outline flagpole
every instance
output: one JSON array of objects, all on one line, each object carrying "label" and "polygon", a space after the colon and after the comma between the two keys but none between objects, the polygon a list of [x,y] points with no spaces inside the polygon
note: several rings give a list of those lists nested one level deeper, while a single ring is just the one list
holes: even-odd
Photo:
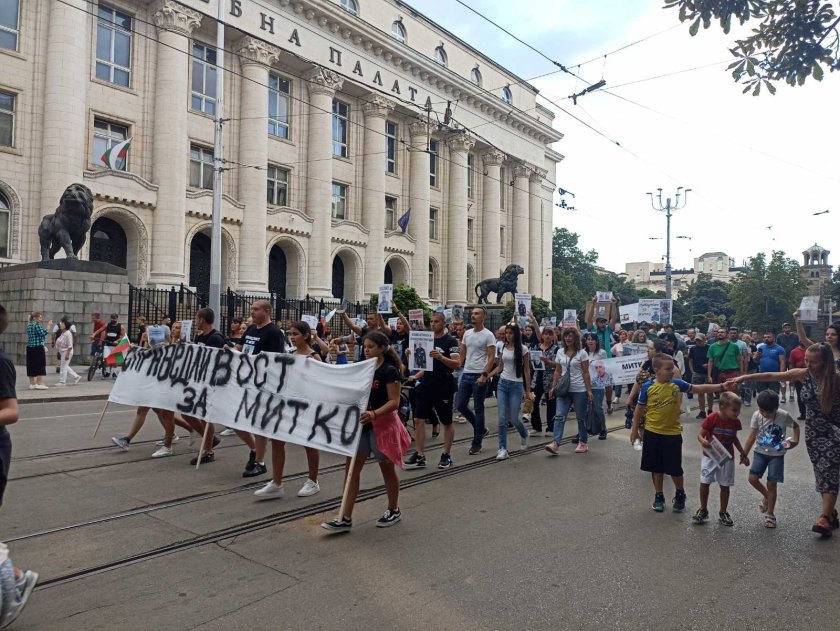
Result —
[{"label": "flagpole", "polygon": [[217,82],[217,90],[216,113],[214,129],[214,166],[212,211],[211,256],[209,294],[208,302],[219,323],[221,292],[221,242],[222,238],[221,217],[223,160],[222,126],[223,122],[224,84],[224,51],[225,41],[224,4],[223,0],[217,0],[217,36],[216,40],[217,66],[216,78]]}]

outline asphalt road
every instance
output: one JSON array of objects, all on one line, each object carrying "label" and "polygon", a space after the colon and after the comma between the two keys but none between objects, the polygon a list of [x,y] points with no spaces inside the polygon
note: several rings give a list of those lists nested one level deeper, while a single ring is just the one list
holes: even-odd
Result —
[{"label": "asphalt road", "polygon": [[[442,475],[434,468],[403,473],[402,522],[387,530],[373,527],[386,505],[380,494],[358,505],[351,534],[328,535],[318,524],[333,515],[341,484],[340,458],[322,456],[321,494],[301,500],[293,496],[303,479],[289,479],[286,500],[257,503],[239,475],[248,453],[235,437],[226,438],[215,462],[195,472],[187,463],[194,453],[182,440],[173,457],[151,461],[152,443],[138,444],[127,453],[108,447],[110,436],[123,434],[134,412],[118,408],[108,413],[97,438],[90,437],[104,402],[24,405],[22,421],[12,428],[15,450],[10,481],[0,523],[0,540],[8,541],[16,564],[40,571],[44,584],[13,628],[21,630],[172,629],[385,629],[440,626],[459,629],[607,629],[840,628],[838,539],[820,540],[809,529],[820,508],[804,446],[789,453],[778,509],[779,528],[764,529],[757,509],[759,497],[746,482],[746,468],[739,467],[730,510],[736,526],[693,525],[689,518],[698,505],[699,446],[694,439],[699,421],[685,421],[684,462],[689,500],[686,514],[651,512],[652,489],[623,428],[578,456],[568,444],[555,459],[538,448],[501,463],[494,462],[495,438],[488,439],[481,457],[468,457],[466,443],[452,450],[456,468]],[[302,448],[288,446],[287,475],[306,471]],[[382,483],[376,466],[368,466],[363,476],[363,488],[375,489]],[[228,528],[262,519],[274,525],[224,536]],[[160,427],[151,416],[138,441],[159,438]],[[146,554],[152,558],[122,565],[118,561]],[[97,568],[75,580],[60,580],[76,572]],[[616,412],[609,424],[623,427],[623,414]],[[713,489],[710,511],[716,515],[717,493]],[[167,546],[180,542],[187,544],[167,554]],[[459,438],[465,438],[467,426],[458,425]],[[487,414],[493,428],[495,408]],[[430,464],[440,451],[430,450]]]}]

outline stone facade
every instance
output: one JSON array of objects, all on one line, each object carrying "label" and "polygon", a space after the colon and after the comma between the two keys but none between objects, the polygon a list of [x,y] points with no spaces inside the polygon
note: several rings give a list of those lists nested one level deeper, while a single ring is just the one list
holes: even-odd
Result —
[{"label": "stone facade", "polygon": [[[553,128],[553,113],[535,103],[536,89],[398,0],[224,0],[226,7],[223,155],[223,285],[251,293],[281,288],[289,297],[342,295],[352,301],[362,299],[386,279],[410,284],[434,302],[458,302],[472,298],[473,284],[515,261],[526,269],[518,288],[549,299],[553,192],[556,166],[563,157],[550,147],[563,136]],[[17,0],[21,10],[16,50],[0,49],[0,91],[14,95],[14,139],[11,147],[0,147],[0,191],[11,207],[8,257],[0,263],[37,260],[37,222],[56,207],[61,192],[72,181],[84,182],[95,194],[94,219],[112,220],[123,233],[97,231],[81,255],[99,260],[112,244],[122,254],[131,284],[200,286],[207,274],[204,245],[211,226],[212,193],[200,178],[212,167],[215,92],[212,77],[216,28],[214,0],[115,0],[108,2]],[[106,170],[97,152],[121,134],[133,138],[124,170]],[[268,172],[285,177],[285,196],[270,199],[266,192]],[[345,108],[344,149],[336,148],[334,102]],[[103,33],[131,46],[127,65],[114,47],[103,46]],[[407,233],[400,232],[394,221],[411,208]],[[269,118],[268,100],[281,103]],[[344,213],[330,212],[338,201]]]}]

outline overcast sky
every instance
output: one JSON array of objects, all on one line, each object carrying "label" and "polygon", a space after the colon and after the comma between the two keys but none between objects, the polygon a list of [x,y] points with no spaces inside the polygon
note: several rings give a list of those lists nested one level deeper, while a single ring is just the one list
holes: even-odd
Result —
[{"label": "overcast sky", "polygon": [[[464,0],[468,4],[591,83],[606,79],[606,91],[584,95],[575,106],[567,97],[587,85],[563,73],[531,81],[544,97],[538,101],[556,111],[555,127],[566,136],[553,147],[567,158],[557,168],[558,185],[576,194],[566,202],[579,210],[572,212],[555,207],[554,224],[580,233],[582,249],[595,248],[601,266],[623,273],[625,262],[665,258],[665,214],[653,211],[646,193],[662,187],[663,199],[674,194],[677,185],[692,189],[685,208],[674,212],[671,233],[692,239],[672,239],[672,264],[676,269],[693,266],[693,258],[705,252],[724,251],[741,264],[746,257],[778,248],[801,262],[801,251],[816,242],[834,252],[828,262],[839,263],[840,163],[836,109],[840,99],[840,73],[827,74],[822,83],[811,80],[796,89],[780,84],[776,95],[745,96],[725,68],[734,58],[728,49],[736,36],[722,34],[717,26],[690,38],[687,24],[680,26],[676,11],[661,9],[662,2],[618,2],[614,0],[529,0],[505,4],[496,0]],[[411,5],[526,80],[558,68],[452,0],[410,0]],[[656,33],[655,37],[603,58],[604,54]],[[701,66],[709,67],[644,81],[640,80]],[[570,113],[600,131],[607,139],[571,117]],[[812,214],[830,209],[828,216]],[[572,66],[597,58],[579,68]]]}]

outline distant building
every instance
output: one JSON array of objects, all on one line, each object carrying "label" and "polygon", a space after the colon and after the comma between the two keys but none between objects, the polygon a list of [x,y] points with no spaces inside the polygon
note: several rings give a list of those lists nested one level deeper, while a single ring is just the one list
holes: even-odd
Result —
[{"label": "distant building", "polygon": [[828,262],[830,251],[816,244],[803,251],[803,264],[801,273],[808,286],[808,296],[820,296],[817,330],[827,325],[833,317],[832,313],[835,307],[832,303],[831,296],[831,289],[832,267]]},{"label": "distant building", "polygon": [[[694,267],[685,269],[672,269],[672,288],[675,296],[685,290],[696,280],[700,273],[710,274],[713,280],[728,282],[732,280],[739,270],[736,266],[733,258],[722,252],[709,252],[694,259]],[[664,262],[654,262],[644,261],[627,263],[625,267],[625,274],[628,281],[633,281],[637,288],[653,291],[665,291],[665,267]]]}]

